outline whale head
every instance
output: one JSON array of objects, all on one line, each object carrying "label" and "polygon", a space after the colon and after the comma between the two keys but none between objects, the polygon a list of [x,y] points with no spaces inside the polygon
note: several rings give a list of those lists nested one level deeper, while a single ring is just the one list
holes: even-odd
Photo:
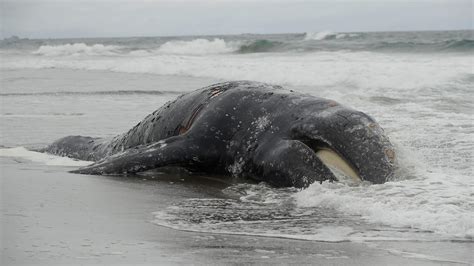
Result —
[{"label": "whale head", "polygon": [[[385,135],[383,130],[375,120],[368,115],[362,112],[346,108],[334,102],[330,102],[330,104],[322,111],[315,112],[305,116],[307,118],[292,127],[292,139],[299,141],[313,150],[317,156],[333,173],[338,172],[351,179],[356,182],[367,181],[378,184],[388,181],[393,175],[395,164],[395,154],[393,146]],[[334,179],[339,179],[336,174]]]}]

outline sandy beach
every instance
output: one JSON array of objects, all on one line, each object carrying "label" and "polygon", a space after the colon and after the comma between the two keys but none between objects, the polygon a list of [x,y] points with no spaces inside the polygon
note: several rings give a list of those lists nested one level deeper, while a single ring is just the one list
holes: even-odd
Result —
[{"label": "sandy beach", "polygon": [[429,243],[403,242],[333,243],[276,238],[183,232],[155,225],[151,213],[172,203],[191,197],[211,197],[218,194],[222,184],[218,183],[197,185],[193,182],[183,182],[179,176],[168,176],[153,180],[134,178],[127,179],[110,177],[77,175],[66,173],[72,167],[49,167],[10,158],[1,158],[1,183],[2,265],[31,265],[150,264],[177,264],[218,265],[231,264],[259,264],[368,265],[452,265],[473,263],[472,243],[441,242]]}]

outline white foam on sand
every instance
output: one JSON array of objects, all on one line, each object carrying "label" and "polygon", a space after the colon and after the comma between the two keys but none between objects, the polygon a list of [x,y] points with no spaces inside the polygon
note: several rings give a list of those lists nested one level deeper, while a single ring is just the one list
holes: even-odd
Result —
[{"label": "white foam on sand", "polygon": [[19,158],[42,164],[54,166],[77,166],[77,167],[89,165],[94,162],[87,161],[83,161],[72,159],[67,157],[63,157],[49,154],[31,151],[23,147],[17,147],[13,148],[4,148],[0,149],[0,157],[12,157]]}]

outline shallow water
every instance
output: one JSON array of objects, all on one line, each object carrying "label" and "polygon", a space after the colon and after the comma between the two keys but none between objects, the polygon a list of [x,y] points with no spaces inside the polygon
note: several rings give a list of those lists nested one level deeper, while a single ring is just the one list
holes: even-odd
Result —
[{"label": "shallow water", "polygon": [[[474,233],[472,187],[474,134],[472,89],[474,82],[472,67],[472,35],[467,32],[418,36],[416,47],[393,50],[370,48],[383,43],[408,42],[406,36],[393,34],[331,37],[304,35],[220,37],[199,40],[195,38],[117,41],[113,39],[90,40],[24,41],[1,48],[1,145],[5,147],[39,147],[67,135],[112,136],[123,132],[167,101],[178,95],[222,80],[247,79],[282,84],[287,88],[331,99],[368,113],[378,121],[397,148],[400,170],[394,180],[385,184],[355,186],[333,183],[314,184],[303,191],[270,188],[263,184],[230,184],[215,197],[179,200],[153,213],[155,224],[188,231],[270,236],[323,241],[415,240],[420,241],[471,241]],[[287,45],[257,53],[240,53],[241,46],[259,38],[282,42]],[[56,158],[38,158],[26,151],[17,150],[16,157],[49,165]],[[437,49],[443,42],[464,41],[463,49]],[[12,156],[12,150],[3,149],[2,156]]]}]

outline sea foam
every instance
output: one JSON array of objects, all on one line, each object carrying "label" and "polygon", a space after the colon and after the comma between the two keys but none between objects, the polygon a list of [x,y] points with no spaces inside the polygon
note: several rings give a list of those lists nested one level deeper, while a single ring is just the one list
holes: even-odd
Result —
[{"label": "sea foam", "polygon": [[385,224],[394,227],[422,230],[445,236],[472,239],[474,235],[474,226],[471,212],[474,205],[474,201],[470,194],[470,187],[461,188],[454,180],[448,180],[442,176],[433,175],[429,178],[422,178],[411,180],[404,180],[378,185],[361,186],[355,187],[339,183],[325,182],[321,184],[317,183],[294,195],[299,207],[322,207],[334,209],[348,214],[359,215],[368,222]]},{"label": "sea foam", "polygon": [[358,37],[359,35],[360,34],[352,33],[339,33],[327,30],[328,31],[314,32],[306,32],[305,35],[304,40],[321,40],[336,39],[340,39]]},{"label": "sea foam", "polygon": [[437,86],[455,78],[461,73],[470,71],[472,56],[438,57],[427,55],[414,56],[401,54],[396,56],[370,52],[318,52],[307,54],[278,54],[270,53],[248,54],[208,54],[207,56],[191,55],[151,54],[147,56],[119,56],[109,57],[105,56],[81,58],[81,60],[71,60],[67,57],[48,57],[14,56],[5,59],[0,67],[8,69],[37,68],[58,68],[88,70],[98,70],[131,73],[148,73],[164,75],[180,75],[215,78],[227,80],[236,80],[243,79],[284,84],[314,86],[350,86],[367,90],[382,88],[394,88],[404,90]]},{"label": "sea foam", "polygon": [[229,53],[237,50],[240,47],[237,45],[232,45],[231,43],[227,43],[222,39],[215,38],[214,40],[200,39],[202,38],[189,41],[171,41],[167,42],[160,46],[157,51],[161,53],[174,54],[186,54],[191,55],[210,54],[214,54]]},{"label": "sea foam", "polygon": [[113,45],[106,45],[100,44],[88,45],[84,43],[72,43],[74,44],[52,45],[46,45],[40,46],[37,50],[32,53],[38,55],[51,56],[66,56],[89,55],[116,55],[120,47]]}]

